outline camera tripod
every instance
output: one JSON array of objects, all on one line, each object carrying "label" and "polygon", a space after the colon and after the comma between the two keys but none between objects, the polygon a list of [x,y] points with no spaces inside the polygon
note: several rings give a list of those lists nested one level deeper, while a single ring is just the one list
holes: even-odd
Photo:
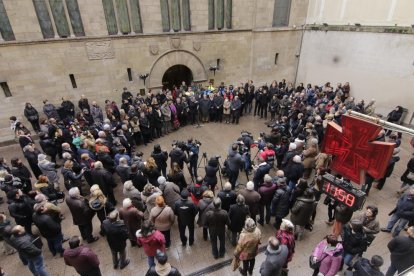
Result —
[{"label": "camera tripod", "polygon": [[[208,163],[208,159],[207,154],[205,151],[202,155],[202,156],[197,165],[197,169],[201,168],[205,168]],[[218,168],[220,183],[222,191],[223,189],[222,176],[221,172],[222,168],[220,163],[218,159],[217,157],[217,160]],[[188,167],[192,181],[193,184],[195,182],[194,177],[191,173],[190,169]],[[203,164],[203,166],[200,165]]]}]

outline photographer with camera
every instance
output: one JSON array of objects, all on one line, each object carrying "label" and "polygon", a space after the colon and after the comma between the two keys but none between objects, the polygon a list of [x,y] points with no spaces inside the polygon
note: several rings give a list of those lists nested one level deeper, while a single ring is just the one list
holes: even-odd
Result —
[{"label": "photographer with camera", "polygon": [[259,165],[257,166],[255,166],[254,171],[253,184],[254,182],[254,190],[257,191],[258,191],[259,187],[263,184],[264,178],[265,175],[268,174],[271,168],[271,165],[262,157],[264,156],[260,156],[258,157]]},{"label": "photographer with camera", "polygon": [[199,151],[199,147],[201,146],[201,142],[200,142],[197,140],[193,140],[193,138],[189,138],[186,147],[189,159],[189,168],[190,174],[192,178],[196,178],[198,177],[197,170],[198,157]]},{"label": "photographer with camera", "polygon": [[231,183],[233,191],[235,188],[238,177],[240,169],[240,168],[244,168],[245,162],[242,157],[238,150],[239,146],[238,144],[233,144],[230,149],[229,152],[226,162],[227,166],[227,174],[229,178],[229,182]]},{"label": "photographer with camera", "polygon": [[206,184],[213,192],[215,195],[215,188],[217,184],[217,173],[219,169],[219,158],[221,157],[212,157],[208,162],[208,163],[205,167],[205,174],[204,181]]},{"label": "photographer with camera", "polygon": [[173,163],[177,163],[181,170],[182,170],[184,166],[184,162],[187,163],[189,162],[185,153],[184,150],[186,150],[186,144],[185,146],[184,142],[176,141],[174,140],[172,144],[173,147],[172,152],[171,150],[169,154],[170,160],[170,167],[173,167]]}]

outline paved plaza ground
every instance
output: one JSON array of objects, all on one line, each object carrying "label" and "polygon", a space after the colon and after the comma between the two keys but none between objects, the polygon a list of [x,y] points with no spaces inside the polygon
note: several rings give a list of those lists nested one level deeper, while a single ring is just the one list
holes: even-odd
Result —
[{"label": "paved plaza ground", "polygon": [[[232,125],[216,123],[209,123],[200,128],[195,128],[191,126],[187,126],[152,143],[145,147],[139,147],[144,153],[144,157],[148,157],[152,150],[155,143],[161,144],[162,148],[171,151],[171,140],[185,140],[192,137],[202,142],[200,153],[207,152],[208,156],[217,155],[222,155],[221,163],[225,157],[229,145],[239,137],[242,130],[251,131],[256,139],[261,131],[269,132],[264,121],[251,116],[241,118],[240,125]],[[226,242],[226,254],[224,259],[215,260],[211,253],[210,243],[202,239],[202,230],[196,226],[195,235],[195,242],[193,246],[182,247],[176,223],[172,229],[172,246],[167,251],[171,264],[179,269],[183,275],[188,275],[209,266],[231,259],[233,255],[234,247],[230,245],[229,239]],[[397,200],[396,191],[401,184],[399,179],[404,170],[413,150],[408,142],[408,135],[404,136],[400,154],[401,159],[397,164],[393,174],[387,181],[383,190],[379,191],[373,188],[365,203],[379,206],[379,218],[381,227],[385,226],[388,218],[388,214],[394,207]],[[326,234],[331,233],[331,227],[325,224],[327,217],[327,207],[322,204],[324,195],[318,207],[314,228],[312,232],[306,232],[303,239],[296,243],[296,250],[293,260],[289,265],[289,275],[313,275],[308,265],[308,258],[313,248]],[[101,263],[101,270],[104,275],[144,275],[148,268],[146,257],[142,248],[131,248],[128,244],[127,251],[131,264],[122,270],[114,270],[112,266],[111,254],[105,238],[101,237],[99,241],[89,245],[98,255]],[[377,237],[364,255],[368,258],[375,254],[383,256],[385,263],[381,270],[386,271],[390,263],[387,245],[391,238],[390,234],[380,232]],[[51,275],[77,275],[73,268],[65,266],[63,259],[59,257],[52,257],[44,241],[45,247],[43,247],[46,269]],[[30,275],[28,268],[24,267],[16,254],[11,256],[0,256],[0,266],[10,275]],[[62,223],[63,232],[65,236],[79,235],[79,229],[72,224],[72,217],[65,203],[59,204],[66,218]],[[17,156],[24,159],[19,145],[15,144],[0,149],[0,155],[6,158],[9,162],[12,157]],[[262,245],[266,244],[268,237],[275,234],[275,229],[270,225],[259,226],[262,232]],[[231,271],[229,265],[207,275],[240,275]],[[119,208],[122,203],[122,186],[120,182],[115,190],[115,194]],[[256,267],[253,275],[259,275],[259,268],[265,256],[262,252],[256,259]],[[93,221],[95,235],[99,235],[99,222],[96,216]],[[246,184],[246,176],[241,174],[239,178],[239,183]],[[0,211],[7,212],[7,204],[0,204]],[[204,169],[199,168],[199,175],[204,176]],[[405,230],[400,235],[406,235]],[[63,247],[69,247],[66,242]],[[257,153],[254,148],[252,154]],[[184,171],[188,177],[188,170]],[[275,171],[270,171],[273,176]]]}]

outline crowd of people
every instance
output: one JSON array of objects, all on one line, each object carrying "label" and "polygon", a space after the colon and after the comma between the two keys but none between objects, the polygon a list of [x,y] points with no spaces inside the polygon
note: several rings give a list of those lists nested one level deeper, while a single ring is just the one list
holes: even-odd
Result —
[{"label": "crowd of people", "polygon": [[[192,246],[197,242],[194,237],[195,223],[202,228],[204,241],[210,240],[212,256],[216,259],[224,257],[226,250],[226,229],[231,233],[230,243],[235,246],[234,269],[238,268],[242,275],[252,275],[262,236],[259,226],[272,223],[277,233],[268,239],[265,261],[260,266],[260,275],[287,275],[289,262],[294,258],[295,243],[301,241],[307,231],[312,231],[318,204],[321,198],[322,174],[331,173],[329,166],[332,157],[319,151],[327,123],[334,122],[340,125],[342,116],[351,109],[375,117],[375,100],[365,104],[363,100],[356,103],[348,83],[333,88],[329,82],[322,86],[302,85],[295,87],[284,80],[256,88],[251,80],[245,84],[203,88],[196,85],[176,87],[134,96],[124,87],[119,108],[115,101],[106,100],[104,108],[82,96],[78,103],[79,113],[72,102],[64,98],[59,108],[45,100],[42,115],[28,102],[25,107],[24,115],[38,135],[40,147],[37,146],[28,128],[14,116],[10,118],[11,126],[30,168],[26,167],[17,155],[9,164],[0,157],[0,187],[6,194],[10,217],[4,214],[0,214],[0,234],[7,255],[17,251],[23,264],[27,265],[33,275],[49,275],[45,270],[40,236],[47,240],[48,247],[53,256],[59,255],[81,275],[101,275],[99,257],[80,241],[92,243],[99,239],[93,232],[92,218],[96,215],[100,222],[100,235],[106,239],[112,255],[113,269],[124,269],[130,262],[126,250],[128,239],[131,247],[141,246],[148,257],[148,275],[181,275],[178,269],[169,264],[166,251],[171,245],[171,227],[177,221],[182,246]],[[384,275],[380,270],[383,260],[381,256],[375,255],[369,260],[362,256],[380,231],[393,232],[393,238],[388,245],[391,255],[391,264],[386,275],[389,276],[413,266],[414,239],[414,156],[401,177],[403,184],[399,191],[400,197],[387,226],[380,229],[377,217],[378,207],[369,204],[362,215],[357,215],[347,206],[327,197],[323,201],[328,211],[327,225],[333,225],[332,230],[310,253],[309,264],[315,275],[333,276],[345,265],[351,275]],[[243,132],[237,143],[231,143],[222,168],[218,157],[209,158],[203,176],[198,175],[197,165],[201,143],[194,139],[173,142],[173,149],[169,153],[156,143],[150,156],[145,157],[139,148],[184,126],[212,122],[239,124],[240,118],[252,115],[269,120],[270,134],[263,133],[258,141],[254,141],[248,132]],[[395,148],[384,178],[376,180],[367,173],[363,189],[368,197],[373,182],[378,182],[376,189],[381,190],[399,158],[401,134],[383,130],[376,140],[394,143]],[[80,235],[66,238],[61,227],[63,216],[59,203],[65,201]],[[403,109],[399,106],[387,116],[388,121],[398,123]],[[228,179],[222,190],[217,187],[219,169]],[[245,184],[238,181],[240,170],[253,177]],[[114,192],[119,180],[122,186],[123,198],[116,198]],[[256,160],[251,160],[250,150],[257,145],[260,151]],[[399,236],[403,228],[407,228],[408,236]],[[68,239],[70,248],[64,249],[62,245]],[[187,164],[191,183],[184,170]],[[39,233],[32,230],[34,224]]]}]

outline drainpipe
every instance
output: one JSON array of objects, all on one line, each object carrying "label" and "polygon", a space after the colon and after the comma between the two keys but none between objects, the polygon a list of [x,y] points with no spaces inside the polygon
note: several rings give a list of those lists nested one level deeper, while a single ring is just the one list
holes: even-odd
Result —
[{"label": "drainpipe", "polygon": [[297,62],[295,75],[294,82],[294,87],[296,87],[296,83],[297,79],[299,64],[300,64],[301,52],[303,41],[304,33],[306,29],[306,24],[304,24],[300,27],[302,27],[302,32],[301,39],[300,43],[299,52],[296,56],[298,60]]}]

